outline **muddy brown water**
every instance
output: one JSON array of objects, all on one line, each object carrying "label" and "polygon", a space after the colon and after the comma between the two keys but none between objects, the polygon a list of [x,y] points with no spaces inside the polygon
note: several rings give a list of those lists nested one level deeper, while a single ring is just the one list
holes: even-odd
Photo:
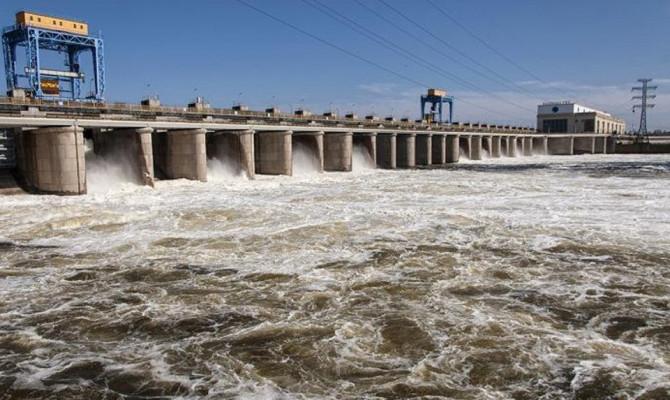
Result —
[{"label": "muddy brown water", "polygon": [[156,189],[138,187],[96,171],[96,193],[81,197],[17,196],[0,197],[0,399],[193,399],[197,398],[340,399],[669,399],[670,391],[670,156],[600,156],[485,160],[442,169],[414,171],[360,171],[352,173],[303,174],[295,177],[260,177],[254,181],[222,177],[205,184],[185,181],[159,182]]}]

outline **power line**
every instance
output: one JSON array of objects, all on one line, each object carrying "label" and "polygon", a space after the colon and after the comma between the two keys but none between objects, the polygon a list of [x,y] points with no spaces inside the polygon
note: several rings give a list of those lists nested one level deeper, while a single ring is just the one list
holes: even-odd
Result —
[{"label": "power line", "polygon": [[[441,14],[463,30],[491,51],[496,54],[504,60],[537,81],[546,85],[550,85],[545,80],[513,60],[502,52],[498,50],[492,45],[469,29],[456,18],[450,15],[441,7],[431,0],[425,0],[430,4]],[[571,94],[559,88],[554,88],[563,95],[570,97],[576,93]]]},{"label": "power line", "polygon": [[[309,32],[291,23],[273,15],[259,8],[248,3],[244,0],[236,0],[241,4],[277,22],[288,27],[329,47],[333,48],[358,60],[382,70],[404,80],[409,82],[422,88],[430,87],[430,85],[416,80],[408,76],[393,70],[357,54]],[[490,110],[471,102],[460,99],[464,103],[483,109],[487,111],[508,117],[507,115],[498,112],[494,110]]]},{"label": "power line", "polygon": [[330,7],[316,0],[301,0],[306,4],[364,36],[414,63],[448,78],[457,81],[461,86],[474,90],[503,102],[517,107],[525,111],[535,112],[524,106],[506,99],[488,91],[448,71],[418,55],[398,45],[342,14]]},{"label": "power line", "polygon": [[243,0],[236,0],[241,4],[258,12],[273,20],[291,28],[296,31],[309,37],[323,44],[335,49],[361,61],[368,64],[385,71],[395,76],[419,86],[424,87],[430,86],[405,75],[392,70],[382,65],[358,55],[335,44],[310,33],[302,29],[291,23],[281,19],[266,12],[261,9],[250,4]]},{"label": "power line", "polygon": [[424,27],[420,24],[384,0],[376,0],[388,8],[403,19],[430,36],[452,51],[458,54],[469,61],[473,64],[489,72],[494,78],[489,77],[488,75],[468,66],[464,63],[449,57],[453,60],[468,69],[477,74],[493,81],[501,84],[516,91],[522,91],[529,95],[534,96],[534,94],[523,87],[483,64],[475,59]]}]

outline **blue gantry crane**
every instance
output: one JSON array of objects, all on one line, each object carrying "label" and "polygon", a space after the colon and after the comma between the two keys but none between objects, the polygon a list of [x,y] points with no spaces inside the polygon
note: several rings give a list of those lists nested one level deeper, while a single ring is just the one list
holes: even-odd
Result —
[{"label": "blue gantry crane", "polygon": [[[436,122],[440,124],[453,122],[453,106],[454,100],[453,96],[447,96],[447,92],[445,90],[437,89],[428,89],[427,94],[421,96],[421,115],[423,120],[431,123]],[[449,107],[449,116],[447,121],[444,121],[443,116],[443,104],[446,103]],[[430,104],[430,108],[428,112],[426,112],[426,104]]]},{"label": "blue gantry crane", "polygon": [[[105,69],[103,39],[88,33],[88,25],[84,22],[48,16],[30,12],[23,11],[16,14],[16,24],[3,29],[2,38],[8,94],[13,95],[22,91],[26,96],[43,99],[85,101],[102,101],[105,88]],[[80,63],[81,56],[86,53],[90,53],[92,61],[91,72],[91,87],[89,92],[82,94],[82,86],[87,77]],[[45,52],[54,52],[65,56],[65,70],[46,68],[44,64],[53,57],[45,57]],[[19,48],[25,49],[25,57],[20,56]]]}]

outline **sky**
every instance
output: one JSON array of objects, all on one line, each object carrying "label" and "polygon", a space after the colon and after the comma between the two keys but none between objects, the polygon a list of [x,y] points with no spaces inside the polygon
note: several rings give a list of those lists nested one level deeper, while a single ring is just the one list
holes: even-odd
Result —
[{"label": "sky", "polygon": [[[239,102],[257,110],[276,105],[286,113],[302,107],[318,114],[325,111],[415,118],[420,118],[419,96],[429,87],[443,88],[455,97],[454,120],[535,126],[537,104],[547,101],[573,100],[624,117],[630,129],[639,125],[639,112],[632,114],[631,88],[639,77],[652,78],[658,86],[656,108],[648,112],[649,129],[670,129],[670,0],[571,0],[549,1],[525,0],[215,0],[167,1],[2,0],[0,14],[5,26],[13,24],[15,12],[26,10],[87,21],[92,32],[101,33],[105,41],[106,75],[106,102],[137,102],[149,95],[158,95],[163,105],[182,106],[202,95],[213,107],[229,107]],[[48,59],[55,67],[63,64],[56,56]]]}]

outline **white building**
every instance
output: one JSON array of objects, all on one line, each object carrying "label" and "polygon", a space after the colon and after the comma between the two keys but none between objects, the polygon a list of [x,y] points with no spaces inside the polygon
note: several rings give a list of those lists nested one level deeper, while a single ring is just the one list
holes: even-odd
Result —
[{"label": "white building", "polygon": [[611,134],[618,133],[620,134],[625,132],[625,121],[606,112],[591,108],[573,102],[565,101],[563,102],[550,102],[544,103],[538,106],[537,120],[537,127],[540,132],[547,133],[594,133]]}]

